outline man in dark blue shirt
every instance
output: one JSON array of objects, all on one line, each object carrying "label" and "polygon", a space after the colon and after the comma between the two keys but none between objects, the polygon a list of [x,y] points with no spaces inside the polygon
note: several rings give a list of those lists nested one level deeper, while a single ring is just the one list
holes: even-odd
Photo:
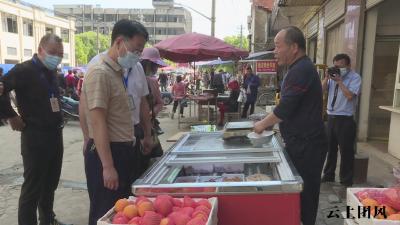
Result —
[{"label": "man in dark blue shirt", "polygon": [[320,189],[321,173],[327,149],[327,142],[323,124],[322,113],[322,91],[321,82],[317,72],[312,62],[305,54],[305,39],[303,33],[296,27],[289,27],[280,31],[275,38],[275,55],[279,65],[287,65],[289,68],[282,84],[281,93],[281,99],[279,104],[274,111],[261,121],[255,124],[255,131],[260,134],[264,129],[280,122],[280,130],[286,146],[285,147],[297,171],[298,171],[304,182],[303,190],[301,194],[301,218],[303,225],[314,225],[316,219]]}]

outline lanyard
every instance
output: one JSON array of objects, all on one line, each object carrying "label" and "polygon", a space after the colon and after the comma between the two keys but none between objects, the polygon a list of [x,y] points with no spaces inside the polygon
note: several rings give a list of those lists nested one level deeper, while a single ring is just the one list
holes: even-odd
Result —
[{"label": "lanyard", "polygon": [[128,88],[128,84],[130,72],[132,71],[132,68],[128,68],[130,69],[127,71],[126,78],[123,74],[122,79],[123,83],[126,90]]}]

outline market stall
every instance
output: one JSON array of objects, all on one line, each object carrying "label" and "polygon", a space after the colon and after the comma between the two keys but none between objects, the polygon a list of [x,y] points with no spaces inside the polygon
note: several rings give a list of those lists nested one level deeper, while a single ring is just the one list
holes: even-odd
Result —
[{"label": "market stall", "polygon": [[261,83],[258,94],[256,105],[275,105],[275,90],[279,89],[279,85],[277,62],[274,58],[271,59],[247,59],[239,61],[239,70],[243,75],[247,66],[251,66],[254,72],[260,79]]},{"label": "market stall", "polygon": [[[302,179],[296,172],[283,148],[279,135],[274,135],[271,141],[256,149],[247,138],[232,138],[224,132],[190,133],[183,135],[177,143],[155,164],[140,178],[133,184],[133,191],[135,195],[155,196],[161,194],[169,194],[174,196],[213,197],[218,197],[218,225],[244,225],[275,224],[296,225],[300,224],[300,193],[302,189]],[[239,124],[239,129],[244,124],[237,123],[227,123],[226,130],[231,126],[235,127]]]}]

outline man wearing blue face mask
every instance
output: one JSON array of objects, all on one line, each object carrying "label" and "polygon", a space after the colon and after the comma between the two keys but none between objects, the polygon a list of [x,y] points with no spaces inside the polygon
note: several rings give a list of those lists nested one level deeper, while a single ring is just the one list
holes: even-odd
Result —
[{"label": "man wearing blue face mask", "polygon": [[[39,220],[41,225],[58,224],[63,224],[56,220],[53,210],[54,194],[58,184],[62,167],[63,149],[62,131],[63,123],[59,102],[59,86],[57,82],[57,66],[61,63],[63,55],[63,47],[62,40],[57,36],[53,34],[46,34],[40,41],[38,51],[32,59],[16,65],[7,75],[0,80],[3,84],[4,89],[4,93],[0,93],[1,98],[0,107],[3,111],[2,116],[8,119],[12,129],[21,132],[21,153],[23,161],[24,171],[24,181],[21,188],[21,194],[19,199],[18,214],[18,225],[37,225],[37,210],[39,213]],[[18,100],[18,115],[12,108],[7,94],[14,89]]]},{"label": "man wearing blue face mask", "polygon": [[353,180],[354,149],[356,134],[356,125],[353,117],[356,109],[357,100],[360,93],[361,81],[361,76],[351,69],[350,58],[347,54],[338,54],[333,58],[334,68],[329,69],[322,83],[323,90],[328,92],[327,110],[328,118],[327,128],[328,140],[328,150],[327,159],[323,174],[322,182],[335,182],[335,175],[338,147],[339,147],[341,156],[340,169],[340,181],[343,186],[352,186]]},{"label": "man wearing blue face mask", "polygon": [[89,218],[89,225],[96,225],[98,219],[104,215],[114,204],[119,198],[126,198],[132,194],[131,185],[138,176],[138,146],[133,127],[132,115],[135,108],[135,103],[128,91],[128,81],[124,74],[133,64],[139,60],[138,56],[148,39],[148,34],[145,27],[140,23],[124,19],[117,22],[114,26],[111,37],[111,47],[104,53],[98,55],[96,59],[92,60],[89,64],[83,85],[80,101],[80,122],[85,141],[84,152],[85,168],[90,205]]}]

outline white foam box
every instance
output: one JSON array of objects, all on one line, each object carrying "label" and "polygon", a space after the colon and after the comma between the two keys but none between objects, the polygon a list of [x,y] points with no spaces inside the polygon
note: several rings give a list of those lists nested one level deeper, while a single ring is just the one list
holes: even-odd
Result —
[{"label": "white foam box", "polygon": [[[206,225],[218,225],[218,220],[217,216],[218,212],[218,199],[215,197],[211,197],[213,198],[209,198],[208,200],[211,204],[212,207]],[[113,216],[116,214],[113,206],[103,217],[102,217],[97,221],[97,225],[113,225],[111,221],[112,221]],[[135,201],[136,199],[136,197],[132,196],[128,198],[131,201]],[[155,198],[147,198],[150,200],[153,202],[154,202]],[[200,200],[199,198],[193,198],[196,202]]]},{"label": "white foam box", "polygon": [[347,206],[349,206],[354,209],[350,211],[353,216],[355,217],[354,222],[355,224],[362,225],[400,225],[400,221],[394,221],[381,219],[369,218],[358,218],[358,206],[363,206],[361,202],[360,202],[355,194],[356,193],[363,190],[367,189],[371,189],[384,190],[384,188],[347,188]]}]

